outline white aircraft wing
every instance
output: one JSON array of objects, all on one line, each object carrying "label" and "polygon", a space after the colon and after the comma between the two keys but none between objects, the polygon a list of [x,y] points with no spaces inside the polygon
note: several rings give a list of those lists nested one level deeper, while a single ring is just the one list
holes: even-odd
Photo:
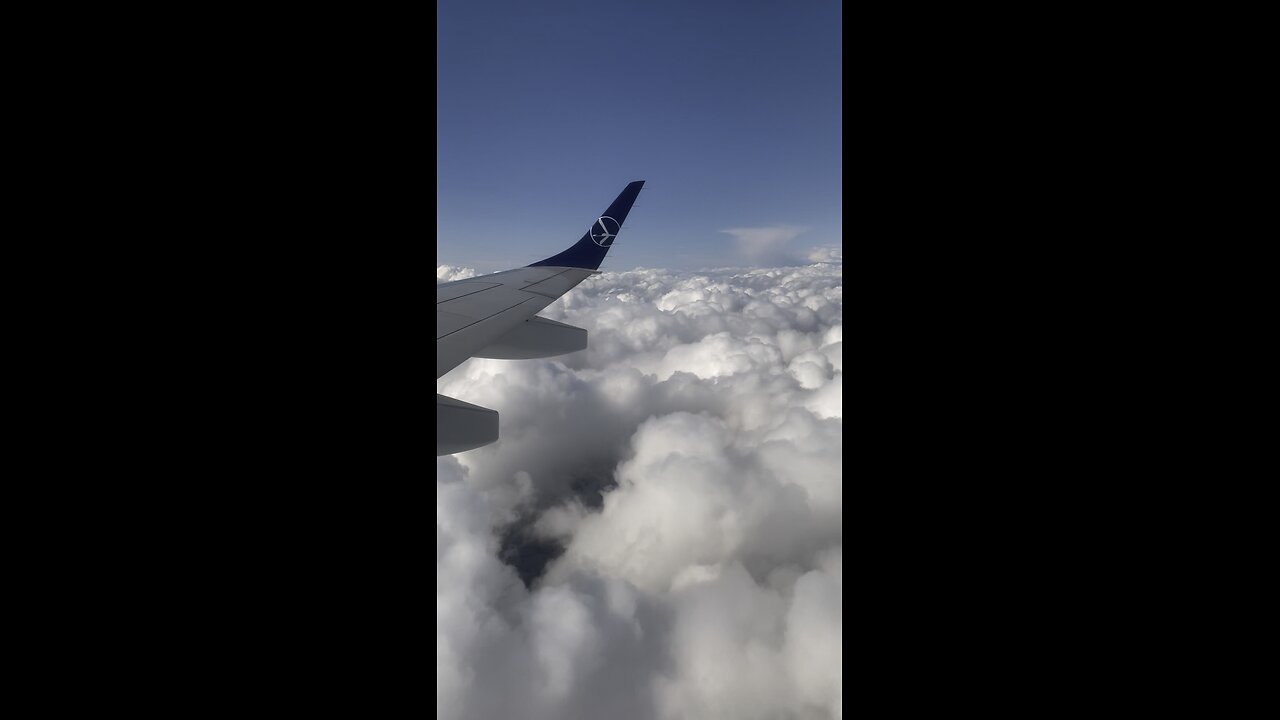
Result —
[{"label": "white aircraft wing", "polygon": [[[471,357],[522,359],[548,357],[586,349],[587,331],[535,315],[598,269],[645,181],[629,184],[577,243],[559,254],[526,267],[437,285],[437,379]],[[437,394],[437,456],[460,452],[492,443],[498,438],[498,412]]]}]

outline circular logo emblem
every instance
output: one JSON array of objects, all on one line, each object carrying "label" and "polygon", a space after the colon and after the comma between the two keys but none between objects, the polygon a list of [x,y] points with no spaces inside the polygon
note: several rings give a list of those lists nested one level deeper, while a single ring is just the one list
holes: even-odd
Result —
[{"label": "circular logo emblem", "polygon": [[598,245],[606,248],[611,245],[620,228],[620,224],[612,218],[607,216],[599,217],[592,227],[591,234],[592,240]]}]

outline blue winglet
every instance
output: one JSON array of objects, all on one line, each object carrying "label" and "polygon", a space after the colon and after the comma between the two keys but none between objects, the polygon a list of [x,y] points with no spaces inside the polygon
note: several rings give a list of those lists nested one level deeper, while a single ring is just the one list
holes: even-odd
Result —
[{"label": "blue winglet", "polygon": [[577,243],[559,254],[531,264],[527,267],[549,266],[581,268],[594,270],[598,268],[617,236],[625,219],[645,181],[634,181],[627,186]]}]

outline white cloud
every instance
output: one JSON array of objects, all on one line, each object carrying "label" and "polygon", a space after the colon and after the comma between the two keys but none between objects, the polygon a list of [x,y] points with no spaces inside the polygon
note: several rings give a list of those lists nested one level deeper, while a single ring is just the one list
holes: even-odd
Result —
[{"label": "white cloud", "polygon": [[807,257],[810,262],[819,263],[842,263],[842,246],[823,246],[812,249],[809,253]]},{"label": "white cloud", "polygon": [[[491,446],[437,460],[437,715],[442,717],[841,718],[842,480],[842,283],[838,259],[809,266],[689,273],[647,269],[592,276],[541,315],[589,329],[588,350],[559,358],[528,361],[469,360],[437,382],[437,392],[499,410],[501,439]],[[471,277],[466,269],[440,267],[437,279]],[[545,564],[532,588],[526,588],[513,564],[527,574]],[[560,548],[549,564],[533,550]]]},{"label": "white cloud", "polygon": [[471,268],[463,268],[446,265],[439,265],[437,268],[437,283],[440,283],[469,278],[477,276],[477,271]]},{"label": "white cloud", "polygon": [[785,265],[797,264],[797,259],[788,251],[787,244],[810,228],[803,226],[778,225],[754,228],[728,228],[720,231],[734,237],[739,250],[749,262],[762,264]]}]

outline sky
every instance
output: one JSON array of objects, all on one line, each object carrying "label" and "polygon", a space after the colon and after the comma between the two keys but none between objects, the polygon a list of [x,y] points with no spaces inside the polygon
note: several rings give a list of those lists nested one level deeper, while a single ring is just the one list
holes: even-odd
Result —
[{"label": "sky", "polygon": [[513,361],[471,358],[437,380],[437,393],[499,412],[499,439],[490,445],[436,459],[436,714],[438,718],[819,720],[842,718],[842,405],[841,8],[832,0],[765,2],[610,0],[531,2],[437,0],[437,283],[528,265],[574,244],[629,181],[647,181],[601,268],[538,315],[588,330],[587,349],[558,357]]},{"label": "sky", "polygon": [[540,2],[441,0],[437,4],[437,262],[487,273],[525,265],[561,251],[576,241],[630,180],[647,181],[602,270],[783,266],[803,263],[815,248],[842,247],[841,174],[841,8],[839,2],[686,2],[597,0]]}]

